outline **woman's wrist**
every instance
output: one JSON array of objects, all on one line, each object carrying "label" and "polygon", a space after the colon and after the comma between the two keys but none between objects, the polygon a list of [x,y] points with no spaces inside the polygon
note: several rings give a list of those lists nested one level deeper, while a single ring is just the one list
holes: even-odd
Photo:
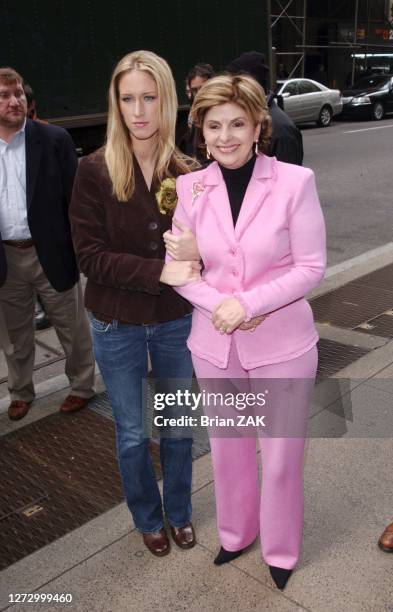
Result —
[{"label": "woman's wrist", "polygon": [[253,315],[249,306],[240,293],[235,293],[232,297],[236,298],[243,307],[245,311],[246,315],[244,322],[249,322],[253,317]]}]

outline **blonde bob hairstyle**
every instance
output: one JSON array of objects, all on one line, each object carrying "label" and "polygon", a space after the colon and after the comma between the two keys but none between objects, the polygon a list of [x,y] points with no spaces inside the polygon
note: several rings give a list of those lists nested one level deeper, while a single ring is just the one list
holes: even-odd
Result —
[{"label": "blonde bob hairstyle", "polygon": [[[211,108],[226,103],[234,103],[241,107],[251,119],[255,125],[261,123],[261,129],[258,144],[260,152],[266,153],[269,145],[272,128],[271,118],[269,113],[265,94],[262,88],[259,84],[253,77],[246,75],[234,75],[224,74],[212,78],[205,82],[197,94],[194,101],[191,111],[192,118],[195,124],[200,130],[200,137],[207,111]],[[201,142],[201,146],[206,146]]]},{"label": "blonde bob hairstyle", "polygon": [[186,173],[190,171],[185,158],[177,150],[175,146],[175,130],[178,105],[175,84],[170,68],[166,61],[153,52],[141,50],[129,53],[120,60],[115,68],[110,81],[107,131],[105,151],[105,159],[112,185],[114,194],[118,200],[123,202],[129,200],[135,190],[135,177],[132,153],[133,149],[130,134],[121,114],[119,104],[119,83],[122,76],[135,69],[147,72],[154,80],[157,86],[159,106],[159,130],[157,144],[155,175],[160,181],[167,177],[172,176],[172,172],[180,173]]}]

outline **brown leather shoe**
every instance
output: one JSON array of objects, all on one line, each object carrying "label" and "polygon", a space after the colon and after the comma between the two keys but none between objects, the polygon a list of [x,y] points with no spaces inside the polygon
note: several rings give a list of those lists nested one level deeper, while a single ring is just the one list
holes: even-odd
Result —
[{"label": "brown leather shoe", "polygon": [[179,528],[171,526],[170,527],[171,534],[174,541],[180,548],[184,549],[188,549],[193,547],[196,543],[196,539],[194,529],[191,521],[189,524],[183,527]]},{"label": "brown leather shoe", "polygon": [[21,419],[26,416],[30,408],[31,402],[28,402],[20,400],[12,400],[8,408],[8,415],[11,420],[17,420]]},{"label": "brown leather shoe", "polygon": [[393,523],[390,523],[385,529],[378,541],[378,544],[379,548],[385,552],[389,552],[392,553],[393,551]]},{"label": "brown leather shoe", "polygon": [[71,394],[66,397],[64,401],[60,407],[60,412],[65,413],[70,413],[78,411],[85,407],[92,398],[85,398]]},{"label": "brown leather shoe", "polygon": [[167,555],[170,551],[170,544],[164,527],[158,532],[142,533],[144,543],[151,553],[157,556],[163,556]]}]

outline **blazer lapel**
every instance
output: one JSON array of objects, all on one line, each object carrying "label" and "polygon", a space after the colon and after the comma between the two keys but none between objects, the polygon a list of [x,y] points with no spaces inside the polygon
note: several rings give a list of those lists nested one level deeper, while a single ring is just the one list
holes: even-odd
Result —
[{"label": "blazer lapel", "polygon": [[40,166],[42,151],[42,144],[34,124],[32,120],[27,119],[26,123],[25,136],[26,164],[26,196],[27,208],[28,210],[32,202],[37,179],[39,167]]},{"label": "blazer lapel", "polygon": [[217,226],[220,230],[227,243],[232,246],[235,242],[235,234],[231,209],[225,182],[220,171],[217,163],[213,162],[209,167],[209,171],[206,175],[204,182],[208,188],[208,192],[206,198],[216,218]]},{"label": "blazer lapel", "polygon": [[262,155],[257,157],[255,164],[253,173],[245,194],[235,228],[235,236],[237,241],[239,241],[247,227],[251,224],[253,220],[262,206],[270,190],[271,179],[275,176],[275,159]]},{"label": "blazer lapel", "polygon": [[135,182],[135,190],[134,195],[137,200],[138,204],[142,204],[141,210],[148,220],[157,220],[161,215],[159,211],[155,194],[159,187],[159,183],[154,176],[153,178],[150,190],[149,190],[139,164],[135,155],[133,157],[134,162]]}]

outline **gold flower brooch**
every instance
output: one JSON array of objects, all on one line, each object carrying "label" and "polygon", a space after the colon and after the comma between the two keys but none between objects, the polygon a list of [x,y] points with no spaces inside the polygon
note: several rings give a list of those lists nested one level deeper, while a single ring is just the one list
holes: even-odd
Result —
[{"label": "gold flower brooch", "polygon": [[166,178],[161,182],[159,190],[156,193],[156,198],[158,206],[160,213],[164,215],[173,213],[176,207],[177,203],[176,180],[173,178]]}]

